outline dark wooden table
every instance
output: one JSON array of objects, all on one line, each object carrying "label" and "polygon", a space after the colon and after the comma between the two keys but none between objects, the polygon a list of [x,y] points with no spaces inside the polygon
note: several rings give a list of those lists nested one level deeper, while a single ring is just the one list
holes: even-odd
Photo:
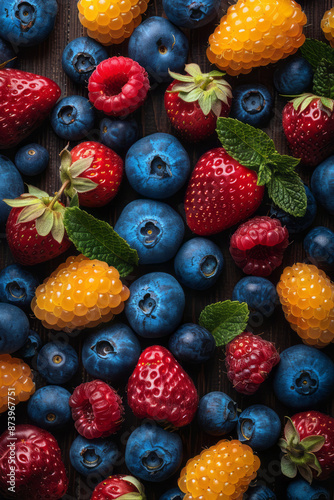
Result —
[{"label": "dark wooden table", "polygon": [[[47,41],[37,47],[24,50],[19,54],[18,68],[47,76],[55,80],[62,89],[62,97],[77,94],[87,96],[87,90],[76,85],[66,76],[61,67],[62,52],[69,41],[85,33],[78,19],[76,0],[58,0],[59,8],[55,29]],[[190,373],[197,385],[200,396],[214,390],[224,391],[237,401],[239,408],[243,409],[254,403],[263,403],[276,410],[282,419],[293,412],[279,403],[273,393],[270,380],[252,397],[242,396],[233,389],[225,374],[224,351],[217,350],[214,360]],[[200,312],[207,304],[230,298],[234,286],[244,275],[233,263],[228,251],[228,244],[232,228],[212,238],[222,249],[225,260],[225,267],[217,285],[204,293],[185,291],[187,297],[184,322],[197,322]],[[59,161],[58,154],[67,143],[54,134],[48,122],[35,133],[26,142],[39,142],[49,150],[51,158],[50,165],[46,172],[38,178],[24,179],[29,183],[33,183],[50,192],[56,191],[61,185],[58,175]],[[266,131],[274,140],[280,153],[289,153],[281,125],[281,114],[285,101],[275,92],[272,83],[273,65],[252,71],[247,77],[229,78],[232,85],[248,82],[260,82],[268,86],[274,96],[274,114]],[[145,104],[136,114],[144,136],[157,132],[173,133],[163,106],[163,95],[167,84],[162,84],[152,89]],[[70,446],[76,435],[73,424],[55,434],[59,442],[69,475],[70,481],[68,493],[62,498],[68,500],[88,500],[96,483],[104,478],[92,476],[87,481],[80,477],[70,465],[68,454]],[[272,317],[253,329],[255,333],[263,333],[264,338],[275,342],[280,351],[294,344],[300,343],[299,337],[290,329],[279,306]],[[264,453],[260,453],[262,464],[257,480],[267,483],[276,493],[278,499],[284,499],[287,482],[280,474],[279,449],[275,447]],[[184,446],[184,462],[217,440],[201,432],[195,421],[180,431]],[[195,62],[208,71],[210,67],[205,55],[208,36],[213,30],[215,22],[197,31],[185,31],[190,41],[189,62]],[[324,40],[320,27],[320,21],[324,11],[334,6],[331,0],[304,0],[303,5],[309,20],[305,30],[307,36]],[[106,210],[93,210],[94,215],[104,218],[113,224],[126,204],[138,197],[125,180],[120,192]],[[283,267],[305,259],[305,254],[302,247],[303,234],[295,237],[286,251],[283,266],[270,276],[273,283],[277,283]],[[139,424],[128,409],[122,429],[115,438],[123,452],[126,441],[130,433]],[[157,500],[164,491],[177,484],[177,474],[165,483],[146,485],[148,500]],[[210,141],[188,148],[193,167],[201,154],[219,144],[215,136]],[[171,262],[164,265],[145,266],[137,269],[134,278],[151,271],[159,270],[173,273],[173,266]],[[35,268],[41,279],[48,275],[65,257],[60,258]],[[55,332],[44,330],[32,316],[30,325],[42,335],[44,342],[59,338]],[[317,218],[313,225],[324,225],[334,229],[333,219],[319,206]],[[70,392],[80,383],[91,379],[81,365],[79,372],[66,387]],[[0,241],[2,266],[13,263],[3,234]],[[162,0],[151,0],[146,16],[163,15]],[[183,215],[183,190],[168,202]],[[127,42],[109,49],[109,55],[127,55]],[[17,423],[27,422],[25,403],[17,406]],[[84,332],[69,340],[80,354]],[[122,459],[114,472],[124,472],[126,468]],[[230,2],[222,0],[220,12],[224,14]],[[304,169],[299,172],[308,183],[310,171]],[[326,413],[334,413],[329,404],[320,408]],[[1,151],[12,159],[15,155],[15,150]],[[259,213],[268,213],[268,204],[264,203]],[[45,384],[37,374],[37,388]],[[120,394],[125,396],[124,387],[118,387]],[[325,352],[333,354],[333,349],[326,347]],[[191,232],[187,230],[185,239],[191,238]],[[98,138],[97,131],[90,138]],[[0,424],[6,426],[5,417]],[[149,343],[143,341],[143,349]],[[31,364],[35,366],[34,359]],[[124,317],[118,318],[125,321]]]}]

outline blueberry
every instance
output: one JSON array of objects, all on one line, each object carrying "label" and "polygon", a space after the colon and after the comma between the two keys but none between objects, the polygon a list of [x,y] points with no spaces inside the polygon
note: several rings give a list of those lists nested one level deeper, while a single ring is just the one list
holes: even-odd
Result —
[{"label": "blueberry", "polygon": [[87,136],[94,126],[95,116],[93,108],[88,99],[84,97],[76,95],[66,97],[58,102],[52,112],[51,119],[51,125],[55,133],[61,138],[69,140],[81,140]]},{"label": "blueberry", "polygon": [[227,394],[217,391],[208,393],[202,397],[199,403],[198,412],[197,416],[199,425],[206,433],[216,436],[223,435],[231,432],[235,427],[238,420],[237,409],[237,405]]},{"label": "blueberry", "polygon": [[270,408],[264,405],[257,404],[248,407],[240,414],[237,426],[238,439],[243,443],[249,445],[256,451],[265,450],[275,445],[279,438],[281,433],[281,424],[280,419],[276,412]]},{"label": "blueberry", "polygon": [[298,56],[294,56],[280,62],[274,74],[274,84],[276,89],[280,94],[287,95],[296,95],[305,93],[311,88],[313,79],[313,71],[312,67],[308,61],[302,57]]},{"label": "blueberry", "polygon": [[179,327],[175,333],[169,338],[169,349],[172,353],[180,362],[196,364],[206,362],[213,356],[216,345],[214,338],[210,332],[203,327],[192,323],[188,323]]},{"label": "blueberry", "polygon": [[138,140],[139,134],[139,128],[135,119],[131,118],[116,119],[103,118],[99,124],[100,134],[99,141],[117,153],[122,153],[130,148],[130,146]]},{"label": "blueberry", "polygon": [[141,195],[156,199],[168,198],[177,192],[185,183],[190,171],[190,160],[188,154],[181,144],[174,136],[164,133],[155,133],[139,140],[128,151],[125,161],[125,169],[127,177],[132,187]]},{"label": "blueberry", "polygon": [[125,313],[128,321],[135,332],[142,337],[151,338],[163,337],[175,331],[181,321],[185,305],[185,297],[182,288],[174,277],[168,274],[160,272],[155,272],[144,275],[130,285],[130,296],[125,305]]},{"label": "blueberry", "polygon": [[49,0],[41,2],[40,0],[7,0],[0,3],[0,36],[10,42],[13,46],[22,47],[30,47],[38,44],[48,37],[54,27],[58,8],[57,0]]},{"label": "blueberry", "polygon": [[188,241],[182,245],[177,254],[174,261],[174,266],[176,277],[182,284],[187,286],[192,289],[199,290],[206,290],[215,284],[219,277],[223,269],[224,259],[221,251],[217,245],[206,238],[197,237]]},{"label": "blueberry", "polygon": [[283,403],[288,406],[299,410],[304,409],[312,408],[329,399],[333,393],[334,367],[333,361],[323,352],[313,347],[302,345],[295,345],[283,351],[280,355],[280,362],[276,369],[273,381],[273,386],[276,397]]},{"label": "blueberry", "polygon": [[182,241],[184,233],[184,223],[180,215],[176,212],[168,205],[162,202],[151,200],[145,200],[141,199],[129,203],[123,210],[114,228],[116,232],[128,242],[130,246],[138,251],[139,259],[139,264],[147,264],[162,263],[167,261],[174,257]]},{"label": "blueberry", "polygon": [[2,200],[6,198],[10,199],[15,198],[21,195],[24,191],[24,184],[21,176],[19,172],[13,163],[6,157],[0,154],[0,227],[4,228],[11,209],[11,207]]},{"label": "blueberry", "polygon": [[182,491],[178,488],[173,488],[165,492],[160,498],[159,496],[159,500],[181,500],[184,498],[185,494],[181,492]]},{"label": "blueberry", "polygon": [[29,400],[27,410],[29,418],[38,426],[47,430],[51,430],[62,427],[71,421],[71,410],[69,404],[69,399],[72,394],[62,387],[55,385],[50,385],[38,389]]},{"label": "blueberry", "polygon": [[49,342],[42,347],[37,358],[37,369],[39,372],[45,379],[48,383],[62,384],[68,382],[76,372],[79,366],[78,357],[76,351],[68,344],[61,342]]},{"label": "blueberry", "polygon": [[261,326],[263,322],[263,316],[269,317],[273,314],[275,307],[278,302],[278,298],[275,286],[268,280],[261,277],[249,276],[241,279],[236,285],[232,293],[232,301],[247,302],[250,312],[249,323],[253,326]]},{"label": "blueberry", "polygon": [[37,354],[40,349],[42,345],[42,342],[40,336],[36,331],[30,330],[28,337],[26,341],[22,347],[16,352],[15,353],[15,357],[22,358],[31,358]]},{"label": "blueberry", "polygon": [[15,156],[15,164],[19,171],[23,174],[28,176],[32,176],[40,174],[47,168],[49,161],[49,154],[47,150],[41,145],[32,143],[22,147],[19,149]]},{"label": "blueberry", "polygon": [[82,361],[84,366],[89,374],[97,378],[106,379],[115,382],[127,379],[133,370],[137,362],[141,352],[141,348],[138,340],[131,329],[126,324],[118,323],[119,324],[108,325],[86,337],[83,345],[82,354]]},{"label": "blueberry", "polygon": [[156,482],[164,481],[174,474],[181,464],[182,456],[182,442],[180,436],[175,433],[171,433],[161,428],[153,422],[142,425],[133,431],[129,437],[126,445],[125,456],[125,463],[130,472],[136,477],[145,481]]},{"label": "blueberry", "polygon": [[305,251],[309,260],[316,266],[326,270],[331,270],[334,265],[334,233],[329,228],[321,226],[317,226],[310,231],[306,236],[303,243]]},{"label": "blueberry", "polygon": [[119,458],[119,451],[117,446],[111,439],[87,439],[82,436],[78,436],[71,445],[69,455],[72,466],[81,474],[86,477],[92,474],[98,474],[104,477],[113,474],[113,469]]},{"label": "blueberry", "polygon": [[330,494],[328,490],[324,487],[318,483],[313,482],[310,484],[303,479],[296,479],[288,483],[287,492],[287,500],[330,500]]},{"label": "blueberry", "polygon": [[291,235],[296,234],[303,231],[309,227],[313,222],[316,216],[317,210],[317,206],[316,201],[312,193],[309,188],[305,185],[305,190],[307,197],[307,207],[305,215],[301,217],[295,217],[289,214],[283,210],[275,206],[271,206],[270,212],[270,216],[271,216],[280,220],[282,225],[287,227],[290,236]]},{"label": "blueberry", "polygon": [[317,166],[312,175],[311,180],[311,189],[317,201],[332,215],[334,215],[334,156],[331,156]]},{"label": "blueberry", "polygon": [[264,85],[258,84],[245,84],[236,87],[233,91],[233,98],[230,116],[240,121],[251,125],[257,127],[265,126],[268,122],[272,113],[273,101],[272,97],[268,89]]},{"label": "blueberry", "polygon": [[182,31],[181,31],[166,19],[161,17],[153,16],[147,19],[138,26],[134,31],[129,40],[128,51],[129,57],[139,63],[156,82],[171,81],[168,70],[176,72],[183,72],[187,59],[189,44],[187,38]]},{"label": "blueberry", "polygon": [[24,309],[28,309],[35,294],[36,289],[39,284],[39,278],[31,272],[20,265],[16,264],[12,264],[4,268],[0,271],[0,302],[10,303]]},{"label": "blueberry", "polygon": [[[1,38],[0,39],[0,65],[5,62],[7,62],[6,66],[4,67],[8,68],[12,68],[15,67],[16,63],[16,55],[11,45],[5,40]],[[9,62],[6,61],[11,61]]]},{"label": "blueberry", "polygon": [[82,85],[87,84],[89,78],[99,63],[108,58],[108,52],[101,44],[89,37],[80,37],[70,41],[65,48],[62,55],[62,66],[65,73],[76,83]]},{"label": "blueberry", "polygon": [[276,497],[277,498],[275,494],[271,489],[266,486],[262,485],[257,485],[254,487],[250,487],[245,495],[245,500],[276,500]]},{"label": "blueberry", "polygon": [[219,0],[163,0],[163,8],[168,19],[173,23],[178,26],[191,29],[201,27],[209,23],[217,16],[221,1]]},{"label": "blueberry", "polygon": [[28,317],[26,315],[21,309],[14,305],[5,303],[0,303],[0,354],[10,354],[21,348],[25,343],[28,337],[30,330]]}]

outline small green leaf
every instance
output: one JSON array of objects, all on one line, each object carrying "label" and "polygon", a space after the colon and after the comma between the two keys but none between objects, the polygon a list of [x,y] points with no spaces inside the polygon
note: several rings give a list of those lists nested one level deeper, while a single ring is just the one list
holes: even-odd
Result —
[{"label": "small green leaf", "polygon": [[284,475],[290,478],[292,478],[296,477],[297,473],[297,467],[290,459],[287,455],[284,455],[281,460],[281,470],[283,474]]},{"label": "small green leaf", "polygon": [[59,243],[61,243],[64,237],[65,231],[62,215],[58,212],[53,211],[53,225],[51,231],[52,237]]},{"label": "small green leaf", "polygon": [[306,451],[314,453],[320,450],[325,442],[325,437],[323,436],[315,435],[313,436],[308,436],[301,440],[301,445],[303,446]]},{"label": "small green leaf", "polygon": [[94,158],[94,155],[93,157],[83,158],[80,159],[74,162],[70,167],[70,173],[73,179],[74,178],[78,177],[78,176],[89,168],[93,162]]},{"label": "small green leaf", "polygon": [[334,94],[334,62],[327,61],[326,59],[322,59],[319,63],[316,69],[313,79],[313,91],[315,95],[329,98],[333,100]]},{"label": "small green leaf", "polygon": [[193,77],[201,76],[202,74],[201,70],[198,64],[195,63],[185,64],[185,71],[190,75]]},{"label": "small green leaf", "polygon": [[19,198],[11,199],[3,199],[4,202],[11,207],[22,207],[31,205],[40,204],[41,200],[35,197],[29,196],[31,197],[23,197],[22,199],[21,195]]},{"label": "small green leaf", "polygon": [[272,175],[272,172],[270,168],[269,168],[267,164],[262,164],[264,165],[261,165],[258,172],[258,176],[257,185],[262,186],[262,185],[266,185],[270,180]]},{"label": "small green leaf", "polygon": [[18,223],[26,223],[34,220],[41,216],[45,211],[46,209],[46,205],[40,201],[40,205],[33,205],[25,207],[20,213],[17,220]]},{"label": "small green leaf", "polygon": [[311,462],[308,464],[309,466],[310,467],[317,471],[318,475],[317,473],[318,477],[321,474],[322,470],[321,466],[317,457],[315,456],[317,455],[312,454],[314,458],[313,457],[313,462]]},{"label": "small green leaf", "polygon": [[70,202],[69,207],[79,207],[79,198],[77,193],[77,191],[71,199]]},{"label": "small green leaf", "polygon": [[276,152],[269,157],[269,164],[276,169],[281,173],[286,172],[294,171],[294,169],[298,166],[300,162],[300,158],[296,158],[286,155],[282,155]]},{"label": "small green leaf", "polygon": [[238,335],[244,331],[247,325],[249,314],[248,304],[235,301],[226,300],[226,301],[211,304],[205,307],[201,313],[199,319],[199,325],[204,327],[211,332],[215,339],[217,346],[221,346],[225,345]]},{"label": "small green leaf", "polygon": [[117,268],[121,276],[127,276],[133,269],[133,265],[138,265],[138,254],[136,250],[132,249],[126,241],[117,234],[109,224],[96,218],[77,207],[66,208],[64,219],[64,224],[69,238],[74,244],[78,250],[90,259],[97,259],[105,262],[109,265]]},{"label": "small green leaf", "polygon": [[172,92],[183,92],[187,93],[193,90],[197,87],[196,83],[192,82],[193,83],[185,83],[175,84],[172,89]]},{"label": "small green leaf", "polygon": [[318,40],[307,38],[301,48],[301,52],[303,57],[312,65],[315,70],[322,59],[326,59],[331,62],[334,62],[334,50],[327,44]]},{"label": "small green leaf", "polygon": [[301,217],[305,215],[307,207],[307,198],[304,185],[299,177],[295,172],[292,172],[288,175],[287,173],[283,174],[277,174],[273,177],[271,179],[267,186],[268,188],[268,193],[274,204],[286,212],[296,217]]},{"label": "small green leaf", "polygon": [[217,78],[215,77],[221,78],[227,74],[222,72],[215,70],[208,72],[208,76],[210,77]]},{"label": "small green leaf", "polygon": [[43,237],[47,236],[50,232],[52,228],[54,221],[53,212],[48,208],[46,208],[46,209],[42,215],[36,219],[36,230],[39,235]]},{"label": "small green leaf", "polygon": [[46,192],[36,187],[31,185],[27,185],[28,191],[30,195],[35,196],[41,199],[44,198],[50,198],[50,195]]},{"label": "small green leaf", "polygon": [[287,448],[288,448],[288,444],[286,440],[282,438],[280,438],[277,444],[278,444],[279,448],[280,446],[281,451],[286,452]]},{"label": "small green leaf", "polygon": [[327,113],[330,115],[334,108],[334,102],[332,99],[325,97],[321,97],[320,100],[323,107],[327,108]]},{"label": "small green leaf", "polygon": [[287,442],[288,446],[294,446],[298,444],[299,444],[300,440],[299,434],[294,424],[290,418],[286,416],[287,420],[287,421],[284,428],[284,435]]},{"label": "small green leaf", "polygon": [[206,116],[210,113],[212,106],[213,99],[211,95],[207,93],[205,95],[204,93],[199,96],[198,103],[204,115]]},{"label": "small green leaf", "polygon": [[[181,82],[193,82],[194,80],[194,78],[193,77],[189,75],[185,75],[176,73],[169,70],[169,75],[174,79]],[[175,90],[173,89],[169,92],[173,92]]]},{"label": "small green leaf", "polygon": [[129,492],[131,493],[126,493],[118,498],[118,500],[145,500],[147,496],[143,496],[141,493],[137,492]]},{"label": "small green leaf", "polygon": [[62,167],[66,170],[71,167],[72,162],[72,158],[71,154],[68,150],[66,146],[61,152],[59,156],[60,156],[61,162]]},{"label": "small green leaf", "polygon": [[196,87],[196,88],[188,93],[183,92],[179,93],[179,96],[183,101],[188,102],[193,102],[197,101],[203,92],[201,88]]},{"label": "small green leaf", "polygon": [[[312,471],[308,465],[302,465],[298,467],[298,470],[302,477],[310,484],[312,483],[313,477]],[[290,477],[292,476],[287,476]]]},{"label": "small green leaf", "polygon": [[[77,177],[78,178],[74,178],[71,184],[71,187],[77,191],[79,193],[83,193],[88,192],[95,189],[98,185],[98,184],[93,181],[89,179]],[[64,191],[67,192],[67,190]]]}]

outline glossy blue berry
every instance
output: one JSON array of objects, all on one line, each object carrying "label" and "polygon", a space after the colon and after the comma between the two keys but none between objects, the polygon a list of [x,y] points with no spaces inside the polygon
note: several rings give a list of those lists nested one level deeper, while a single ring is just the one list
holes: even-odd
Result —
[{"label": "glossy blue berry", "polygon": [[159,496],[159,500],[181,500],[184,498],[185,494],[181,492],[182,491],[178,488],[173,488],[165,492],[160,498]]},{"label": "glossy blue berry", "polygon": [[238,120],[256,127],[262,127],[267,124],[271,116],[273,104],[273,99],[268,89],[264,85],[258,84],[244,84],[234,88],[233,93],[232,107],[231,108],[230,116]]},{"label": "glossy blue berry", "polygon": [[71,464],[76,470],[79,473],[86,477],[92,474],[98,474],[104,477],[111,475],[120,455],[117,445],[111,439],[87,439],[82,436],[77,436],[71,445],[69,455]]},{"label": "glossy blue berry", "polygon": [[311,180],[311,189],[317,201],[332,215],[334,215],[334,156],[331,156],[325,160],[317,166],[312,175]]},{"label": "glossy blue berry", "polygon": [[38,144],[33,143],[24,146],[19,149],[15,156],[15,164],[17,168],[23,175],[32,176],[40,174],[47,168],[49,161],[49,154],[47,150],[42,146]]},{"label": "glossy blue berry", "polygon": [[183,72],[187,59],[189,45],[188,40],[182,31],[165,18],[156,16],[152,16],[143,21],[134,31],[129,39],[128,52],[130,58],[138,62],[156,82],[171,81],[168,70],[176,72]]},{"label": "glossy blue berry", "polygon": [[89,101],[89,100],[84,97],[75,95],[64,98],[57,103],[51,114],[51,125],[55,133],[61,138],[74,141],[75,140],[81,140],[87,136],[94,126],[95,118],[93,107]]},{"label": "glossy blue berry", "polygon": [[311,88],[313,79],[313,70],[311,65],[305,58],[298,56],[293,56],[280,62],[274,74],[274,84],[276,89],[280,94],[287,95],[296,95],[305,93]]},{"label": "glossy blue berry", "polygon": [[247,276],[238,281],[232,293],[232,301],[247,302],[250,312],[249,323],[253,326],[262,325],[264,317],[269,317],[273,314],[275,307],[278,302],[278,298],[275,286],[267,279],[261,277]]},{"label": "glossy blue berry", "polygon": [[139,138],[139,128],[137,122],[134,118],[114,119],[104,118],[100,121],[99,128],[100,132],[99,141],[117,153],[123,153],[129,149]]},{"label": "glossy blue berry", "polygon": [[281,209],[275,206],[271,206],[270,212],[270,216],[271,216],[280,220],[282,225],[288,229],[289,235],[296,234],[303,231],[309,227],[313,222],[316,216],[317,210],[317,204],[315,199],[312,193],[309,188],[305,185],[305,190],[307,198],[307,207],[305,215],[301,217],[295,217]]},{"label": "glossy blue berry", "polygon": [[257,404],[248,407],[240,414],[237,426],[238,439],[243,443],[249,445],[256,451],[265,450],[275,445],[279,438],[281,433],[281,424],[280,419],[276,412],[270,408],[264,405]]},{"label": "glossy blue berry", "polygon": [[273,380],[273,386],[276,397],[283,403],[292,408],[300,410],[305,409],[314,408],[331,397],[334,390],[333,382],[334,378],[334,363],[325,353],[313,347],[300,344],[291,347],[283,351],[280,355],[280,362],[276,368]]},{"label": "glossy blue berry", "polygon": [[305,238],[303,243],[305,251],[309,260],[316,266],[326,270],[330,270],[334,265],[334,233],[329,228],[322,226],[317,226],[310,231]]},{"label": "glossy blue berry", "polygon": [[224,263],[223,255],[219,247],[213,242],[205,238],[196,237],[183,244],[175,257],[174,264],[175,273],[178,280],[184,285],[196,290],[206,290],[215,284],[219,277],[222,271]]},{"label": "glossy blue berry", "polygon": [[142,425],[132,432],[126,444],[125,457],[125,463],[130,472],[136,477],[145,481],[156,482],[164,481],[174,474],[181,464],[182,456],[182,442],[180,436],[176,433],[171,433],[163,429],[153,422]]},{"label": "glossy blue berry", "polygon": [[125,313],[128,321],[135,332],[142,337],[151,338],[163,337],[170,334],[177,328],[181,321],[183,315],[185,304],[185,296],[182,288],[175,278],[168,274],[160,272],[153,272],[145,275],[139,278],[130,285],[130,297],[125,304]]},{"label": "glossy blue berry", "polygon": [[192,29],[204,26],[213,20],[217,16],[220,5],[220,0],[163,0],[163,8],[168,19],[175,25],[180,27]]},{"label": "glossy blue berry", "polygon": [[10,42],[13,46],[22,47],[30,47],[39,44],[49,36],[54,27],[58,8],[57,0],[49,0],[41,2],[40,0],[7,0],[0,3],[0,36]]},{"label": "glossy blue berry", "polygon": [[82,361],[85,368],[88,373],[93,376],[105,380],[109,380],[113,383],[122,381],[125,382],[133,370],[137,362],[141,352],[140,344],[137,338],[131,329],[125,324],[119,323],[105,326],[101,329],[94,332],[85,338],[82,350]]},{"label": "glossy blue berry", "polygon": [[14,264],[7,266],[0,271],[0,302],[10,303],[24,309],[28,309],[35,294],[36,289],[39,284],[39,280],[35,274],[18,264]]},{"label": "glossy blue berry", "polygon": [[29,400],[27,410],[29,418],[39,427],[52,431],[54,429],[61,428],[72,420],[71,411],[69,404],[70,392],[62,387],[55,385],[49,385],[39,389],[33,394]]},{"label": "glossy blue berry", "polygon": [[78,357],[76,351],[68,344],[61,342],[49,342],[43,346],[39,352],[37,359],[37,369],[48,383],[63,384],[69,381],[77,371],[79,366]]},{"label": "glossy blue berry", "polygon": [[289,482],[287,489],[287,500],[330,500],[330,492],[323,486],[318,483],[313,482],[310,484],[303,479],[296,479]]},{"label": "glossy blue berry", "polygon": [[76,83],[82,85],[86,85],[89,78],[99,63],[108,58],[108,52],[101,44],[89,37],[79,37],[70,41],[65,48],[62,55],[62,66],[65,73]]},{"label": "glossy blue berry", "polygon": [[10,43],[9,43],[5,40],[1,38],[0,39],[0,65],[5,62],[7,61],[6,68],[11,68],[15,67],[16,63],[16,55]]},{"label": "glossy blue berry", "polygon": [[187,152],[178,140],[174,136],[164,133],[156,133],[145,137],[136,142],[129,150],[126,156],[125,163],[125,171],[128,179],[132,187],[140,194],[149,198],[160,199],[168,198],[177,192],[185,183],[190,171],[190,160]]},{"label": "glossy blue berry", "polygon": [[22,358],[31,358],[37,354],[40,349],[42,345],[42,341],[39,334],[36,332],[32,330],[30,330],[28,337],[26,341],[22,347],[16,352],[15,353],[15,357]]},{"label": "glossy blue berry", "polygon": [[10,354],[21,348],[25,343],[28,337],[30,330],[28,317],[21,309],[14,305],[6,303],[0,303],[0,354]]},{"label": "glossy blue berry", "polygon": [[275,494],[271,489],[266,486],[262,485],[258,485],[254,487],[250,487],[245,495],[245,499],[250,500],[276,500],[276,497],[277,498]]},{"label": "glossy blue berry", "polygon": [[129,203],[123,210],[114,227],[115,231],[128,242],[131,247],[137,250],[140,264],[153,264],[162,263],[167,261],[174,257],[182,241],[184,233],[184,223],[180,215],[168,205],[162,202],[151,200],[140,199]]},{"label": "glossy blue berry", "polygon": [[188,323],[180,326],[177,330],[170,338],[168,348],[177,359],[182,363],[190,363],[194,364],[203,363],[209,360],[213,355],[216,347],[216,343],[211,333],[205,328],[193,323]]},{"label": "glossy blue berry", "polygon": [[0,154],[0,228],[4,229],[7,219],[12,208],[4,202],[3,199],[12,199],[17,197],[24,193],[24,184],[21,176],[19,172],[13,163],[6,157]]},{"label": "glossy blue berry", "polygon": [[205,432],[211,435],[218,436],[230,433],[235,427],[238,421],[237,404],[225,393],[217,391],[208,393],[200,399],[197,416],[199,425]]}]

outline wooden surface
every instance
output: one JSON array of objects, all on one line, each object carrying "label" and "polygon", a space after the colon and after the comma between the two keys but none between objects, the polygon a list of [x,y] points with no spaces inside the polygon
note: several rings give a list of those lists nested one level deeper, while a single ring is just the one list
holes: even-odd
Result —
[{"label": "wooden surface", "polygon": [[[78,94],[87,96],[87,90],[72,83],[61,69],[61,54],[69,41],[85,33],[78,20],[75,0],[58,0],[59,8],[55,29],[48,40],[38,47],[22,51],[19,55],[18,68],[53,78],[62,87],[62,97]],[[236,401],[241,410],[254,403],[263,403],[276,410],[282,418],[292,412],[278,403],[273,394],[270,379],[257,394],[251,397],[244,397],[235,392],[226,376],[223,350],[217,350],[214,360],[192,371],[191,375],[197,385],[200,397],[213,390],[220,390],[227,393]],[[243,274],[233,263],[228,252],[228,243],[232,228],[212,238],[223,249],[225,266],[217,285],[204,293],[186,291],[187,297],[184,322],[197,322],[199,314],[204,306],[213,302],[230,298],[234,286]],[[51,156],[50,167],[41,177],[25,180],[51,192],[56,191],[60,186],[58,175],[59,160],[58,154],[67,142],[56,137],[47,121],[44,126],[30,137],[28,142],[38,142],[48,148]],[[167,84],[162,84],[152,89],[145,104],[135,115],[141,126],[143,135],[159,132],[172,133],[163,104],[163,95]],[[245,82],[260,82],[266,84],[275,96],[274,115],[266,130],[275,141],[278,150],[282,153],[288,152],[281,124],[281,112],[285,101],[275,93],[272,84],[273,66],[254,70],[248,77],[228,78],[233,85]],[[69,473],[70,483],[67,495],[62,498],[69,500],[89,500],[92,489],[101,478],[90,477],[88,481],[81,478],[69,464],[68,450],[76,434],[72,424],[56,434]],[[274,342],[280,351],[299,342],[299,338],[290,328],[278,306],[272,318],[264,320],[263,324],[253,329],[255,333],[263,333],[263,337]],[[285,499],[286,480],[279,474],[278,447],[260,454],[262,464],[258,479],[267,483],[276,493],[278,499]],[[207,40],[216,23],[195,31],[185,31],[190,41],[189,62],[198,62],[204,70],[210,67],[205,55]],[[199,431],[196,421],[180,431],[184,446],[184,461],[217,440]],[[332,0],[305,0],[304,6],[308,19],[306,35],[324,40],[320,30],[320,20],[324,12],[334,5]],[[107,220],[113,225],[124,205],[138,197],[125,180],[120,192],[114,201],[106,209],[91,211],[96,215]],[[305,259],[301,243],[304,235],[298,235],[293,239],[285,254],[283,267]],[[123,451],[127,436],[138,424],[128,409],[121,431],[115,438]],[[177,474],[165,483],[147,485],[148,500],[157,500],[163,492],[176,485]],[[218,140],[214,138],[206,143],[188,148],[193,166],[200,155],[210,148],[219,145]],[[137,269],[133,279],[150,271],[162,270],[173,273],[172,262],[165,265],[155,265]],[[48,275],[64,258],[60,257],[56,260],[36,268],[41,279]],[[81,382],[91,379],[81,366],[77,376],[65,387],[71,391]],[[324,225],[334,229],[333,222],[320,207],[314,225]],[[2,266],[13,262],[3,236],[0,241]],[[58,338],[57,334],[43,330],[37,321],[31,318],[31,326],[42,334],[44,341]],[[162,0],[151,0],[147,15],[163,15]],[[183,190],[169,202],[179,213],[183,214]],[[127,55],[127,44],[109,48],[109,55]],[[25,404],[17,406],[17,424],[27,421]],[[69,341],[80,352],[83,334],[78,334]],[[276,284],[282,270],[282,266],[269,278]],[[114,472],[122,472],[126,469],[123,459]],[[309,181],[310,171],[302,170],[301,174],[305,181]],[[229,2],[222,0],[221,13],[226,12]],[[322,411],[334,414],[329,405],[321,407]],[[13,159],[15,150],[1,151]],[[260,213],[267,213],[269,204],[264,203]],[[45,383],[37,376],[37,387]],[[120,394],[125,395],[124,387],[119,387]],[[185,239],[192,237],[187,229]],[[324,351],[333,354],[333,350],[328,348]],[[0,424],[6,427],[5,417]],[[90,138],[98,139],[94,132]],[[143,343],[143,348],[150,343]]]}]

